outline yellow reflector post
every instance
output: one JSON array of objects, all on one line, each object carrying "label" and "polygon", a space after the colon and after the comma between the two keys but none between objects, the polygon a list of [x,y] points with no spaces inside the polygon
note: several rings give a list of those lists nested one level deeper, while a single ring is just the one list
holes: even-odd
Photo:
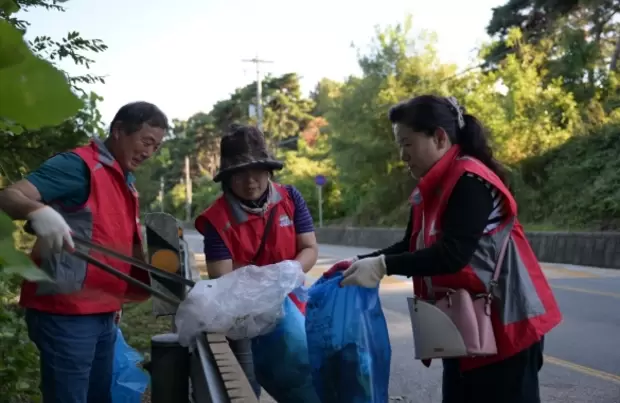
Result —
[{"label": "yellow reflector post", "polygon": [[164,271],[171,273],[176,273],[179,268],[179,258],[177,254],[173,251],[168,249],[162,249],[157,251],[152,255],[150,264]]}]

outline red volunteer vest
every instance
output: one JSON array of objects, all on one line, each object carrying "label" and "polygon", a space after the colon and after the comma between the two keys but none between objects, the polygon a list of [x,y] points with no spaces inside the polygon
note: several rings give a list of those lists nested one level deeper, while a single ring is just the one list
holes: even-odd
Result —
[{"label": "red volunteer vest", "polygon": [[[113,159],[101,141],[96,140],[87,145],[72,151],[82,158],[90,170],[90,194],[85,204],[77,209],[63,209],[60,201],[51,204],[65,219],[75,234],[129,256],[134,256],[134,244],[141,244],[141,230],[139,220],[139,208],[137,191],[127,185],[125,176],[117,162]],[[88,264],[66,253],[62,253],[55,269],[57,273],[62,271],[76,273],[75,287],[80,290],[69,294],[61,294],[57,292],[41,292],[42,285],[25,281],[22,285],[20,304],[25,307],[51,313],[83,315],[114,312],[119,310],[125,300],[143,300],[149,297],[147,293],[92,265]],[[100,261],[107,264],[148,284],[151,283],[147,272],[137,269],[132,270],[132,266],[92,250],[91,255]],[[30,256],[37,265],[43,264],[36,243]]]},{"label": "red volunteer vest", "polygon": [[[490,256],[496,256],[500,245],[490,243],[494,235],[501,235],[502,229],[510,238],[509,249],[503,264],[498,287],[501,297],[493,300],[492,321],[498,348],[498,354],[491,357],[464,358],[460,360],[462,370],[469,370],[503,360],[531,346],[561,322],[561,314],[555,298],[537,259],[526,238],[523,228],[516,219],[517,205],[512,195],[497,175],[476,159],[462,155],[458,146],[453,146],[419,182],[411,197],[413,212],[413,228],[409,251],[416,251],[416,242],[419,232],[423,230],[425,245],[428,246],[435,242],[441,233],[441,218],[451,193],[457,181],[468,172],[475,174],[487,181],[500,191],[504,197],[507,216],[504,222],[490,234],[485,234],[479,245],[479,250]],[[432,277],[432,287],[463,288],[475,294],[486,292],[486,287],[481,278],[489,278],[493,268],[473,258],[469,265],[457,273]],[[418,277],[413,279],[415,294],[423,298],[428,298],[428,291],[423,279]],[[514,217],[516,223],[509,232],[507,226]],[[421,228],[423,214],[426,228]]]},{"label": "red volunteer vest", "polygon": [[[255,255],[260,244],[271,209],[275,209],[275,214],[272,221],[270,230],[265,241],[263,251],[254,264],[260,266],[278,263],[284,260],[294,260],[297,254],[297,247],[296,234],[293,220],[295,208],[294,203],[285,187],[278,184],[273,184],[270,200],[269,210],[263,215],[250,214],[243,210],[236,201],[224,195],[220,196],[211,206],[198,216],[195,222],[195,227],[203,236],[207,220],[215,228],[232,255],[233,264],[235,268],[242,267],[250,264]],[[299,301],[292,292],[289,296],[302,312],[305,313],[305,304]]]}]

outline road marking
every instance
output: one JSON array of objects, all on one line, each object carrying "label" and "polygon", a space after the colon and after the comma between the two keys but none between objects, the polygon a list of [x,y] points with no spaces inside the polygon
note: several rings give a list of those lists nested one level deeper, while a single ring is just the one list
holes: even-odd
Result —
[{"label": "road marking", "polygon": [[[560,267],[552,267],[546,266],[543,262],[542,266],[545,273],[550,280],[565,278],[601,278],[594,274]],[[323,273],[331,267],[331,265],[339,260],[337,257],[327,256],[320,256],[317,263],[306,275],[309,281],[310,285],[320,278]],[[381,290],[393,290],[411,287],[411,281],[398,276],[385,276],[381,282]],[[552,288],[595,295],[603,296],[620,299],[620,294],[611,292],[607,292],[560,285],[555,285],[551,284]],[[205,255],[194,253],[197,265],[204,264],[203,260]]]},{"label": "road marking", "polygon": [[569,291],[585,293],[595,295],[603,296],[620,299],[620,294],[611,292],[600,291],[568,286],[560,285],[553,285],[552,283],[551,287],[555,289],[559,289]]},{"label": "road marking", "polygon": [[[547,355],[544,355],[545,363],[563,367],[577,372],[620,385],[620,376],[603,371],[588,367]],[[386,317],[389,315],[399,321],[410,323],[410,317],[402,313],[390,308],[382,307]],[[390,335],[394,334],[393,329],[394,323],[388,323],[390,330]]]},{"label": "road marking", "polygon": [[620,385],[620,376],[588,367],[577,364],[548,355],[544,355],[545,361],[552,364],[573,370],[580,373],[588,375]]},{"label": "road marking", "polygon": [[541,264],[541,266],[547,278],[555,279],[564,278],[596,278],[601,277],[593,273],[587,272],[585,271],[573,270],[563,267],[551,267]]}]

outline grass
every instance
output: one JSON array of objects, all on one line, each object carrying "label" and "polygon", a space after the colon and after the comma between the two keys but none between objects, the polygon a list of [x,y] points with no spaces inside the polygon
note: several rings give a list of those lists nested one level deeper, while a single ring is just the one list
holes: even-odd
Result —
[{"label": "grass", "polygon": [[[150,361],[150,343],[152,336],[159,334],[170,332],[172,324],[171,317],[164,317],[156,318],[152,313],[152,303],[150,299],[149,301],[143,303],[127,305],[123,308],[123,314],[120,325],[124,338],[129,345],[144,355],[144,362]],[[150,385],[142,396],[141,403],[151,403]]]},{"label": "grass", "polygon": [[523,223],[523,227],[524,227],[526,231],[535,232],[565,232],[569,231],[568,229],[560,228],[552,224],[540,223],[531,224],[529,223]]},{"label": "grass", "polygon": [[172,324],[171,317],[164,317],[156,318],[152,313],[152,303],[150,299],[149,301],[137,304],[127,305],[124,307],[120,325],[124,336],[128,344],[142,353],[148,353],[150,350],[150,345],[151,337],[158,334],[170,332]]}]

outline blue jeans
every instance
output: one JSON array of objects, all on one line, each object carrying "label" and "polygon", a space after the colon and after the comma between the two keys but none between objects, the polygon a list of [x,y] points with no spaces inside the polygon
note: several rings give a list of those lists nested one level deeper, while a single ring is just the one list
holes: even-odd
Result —
[{"label": "blue jeans", "polygon": [[57,315],[29,309],[26,313],[26,321],[30,338],[38,348],[40,355],[41,391],[44,403],[111,403],[111,389],[114,349],[116,334],[114,323],[114,313],[86,315]]}]

